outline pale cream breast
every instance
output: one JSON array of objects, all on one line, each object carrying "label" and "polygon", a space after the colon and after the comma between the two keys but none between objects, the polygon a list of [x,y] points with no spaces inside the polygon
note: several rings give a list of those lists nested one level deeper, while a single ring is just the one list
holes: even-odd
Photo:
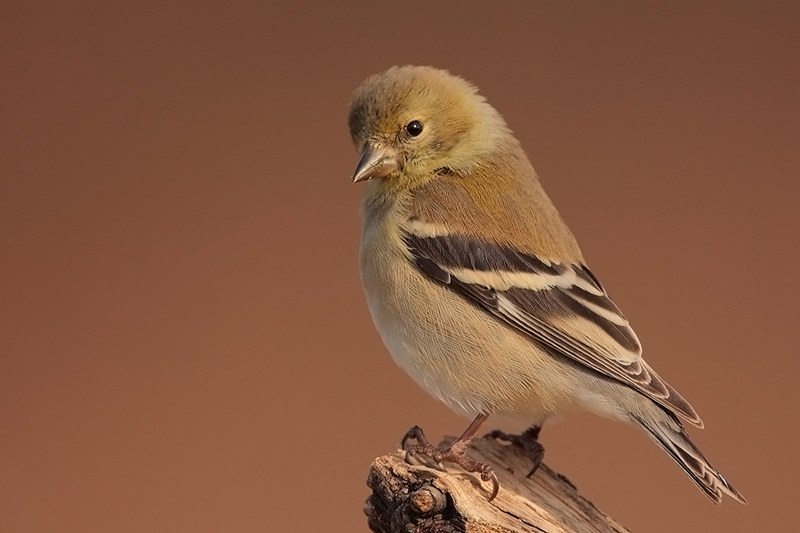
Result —
[{"label": "pale cream breast", "polygon": [[494,412],[523,417],[531,424],[541,422],[550,415],[575,407],[575,373],[571,366],[555,360],[552,355],[545,352],[530,338],[518,332],[472,304],[451,289],[427,278],[412,262],[399,233],[408,213],[396,204],[378,210],[365,208],[366,224],[361,245],[361,276],[374,322],[393,358],[421,387],[458,412],[472,416],[480,412]]}]

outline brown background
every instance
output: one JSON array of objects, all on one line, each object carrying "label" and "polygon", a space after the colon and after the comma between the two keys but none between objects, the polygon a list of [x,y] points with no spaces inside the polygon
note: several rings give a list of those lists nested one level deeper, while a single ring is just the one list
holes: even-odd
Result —
[{"label": "brown background", "polygon": [[798,362],[800,234],[800,12],[794,3],[519,3],[290,3],[170,3],[2,4],[0,22],[0,532],[364,531],[365,476],[373,457],[391,451],[407,427],[419,422],[434,438],[459,432],[466,424],[421,391],[392,363],[370,322],[357,277],[360,187],[349,182],[357,158],[344,125],[349,94],[367,75],[395,64],[430,64],[447,68],[476,82],[514,128],[594,269],[636,327],[652,365],[690,399],[706,421],[707,430],[691,432],[706,453],[752,502],[747,509],[727,500],[720,509],[707,502],[670,460],[635,429],[587,416],[572,418],[542,432],[549,463],[569,476],[595,504],[635,531],[788,531],[798,527]]}]

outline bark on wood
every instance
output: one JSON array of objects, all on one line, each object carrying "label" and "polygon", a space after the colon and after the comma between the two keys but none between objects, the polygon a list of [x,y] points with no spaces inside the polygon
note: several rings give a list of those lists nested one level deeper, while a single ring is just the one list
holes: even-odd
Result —
[{"label": "bark on wood", "polygon": [[551,533],[620,533],[628,530],[600,511],[590,502],[581,496],[571,482],[543,464],[529,480],[525,478],[531,463],[516,447],[488,439],[477,438],[472,442],[469,453],[472,458],[492,464],[500,482],[500,492],[492,502],[486,501],[491,488],[489,483],[482,483],[477,475],[466,473],[457,466],[445,464],[440,467],[424,459],[412,458],[413,464],[405,462],[405,453],[400,451],[377,458],[372,465],[367,483],[374,493],[367,500],[365,509],[370,529],[377,533],[449,533],[453,532],[486,533],[546,532]]}]

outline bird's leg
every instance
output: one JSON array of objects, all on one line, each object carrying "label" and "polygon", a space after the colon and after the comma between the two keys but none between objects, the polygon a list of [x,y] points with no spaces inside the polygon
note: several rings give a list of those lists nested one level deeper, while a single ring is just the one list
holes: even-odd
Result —
[{"label": "bird's leg", "polygon": [[532,426],[519,435],[508,434],[498,430],[494,430],[484,437],[503,440],[520,447],[526,456],[533,461],[533,465],[531,470],[526,477],[531,477],[539,467],[542,462],[544,455],[544,447],[538,442],[538,438],[541,426]]},{"label": "bird's leg", "polygon": [[[429,457],[438,463],[445,462],[456,463],[468,472],[479,473],[482,481],[492,481],[492,491],[488,500],[492,501],[499,491],[499,482],[494,472],[489,464],[477,462],[469,457],[466,452],[469,445],[481,424],[488,418],[489,414],[479,414],[468,427],[461,436],[444,449],[436,447],[428,442],[419,426],[412,427],[402,439],[401,447],[406,450],[406,460],[417,454]],[[413,439],[418,442],[406,448],[406,444],[409,439]]]}]

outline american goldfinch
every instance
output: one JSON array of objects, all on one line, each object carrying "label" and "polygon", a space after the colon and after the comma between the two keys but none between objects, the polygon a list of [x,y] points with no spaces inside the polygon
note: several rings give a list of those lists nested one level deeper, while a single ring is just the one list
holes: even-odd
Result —
[{"label": "american goldfinch", "polygon": [[419,427],[411,428],[402,441],[417,440],[407,452],[427,455],[438,461],[451,461],[493,483],[490,500],[497,494],[498,482],[490,466],[470,459],[465,452],[480,425],[492,414],[523,422],[529,429],[517,437],[494,431],[491,435],[522,445],[537,467],[545,449],[536,441],[542,424],[553,415],[582,409],[637,426],[674,459],[712,502],[720,503],[723,492],[745,504],[746,500],[706,459],[684,430],[681,420],[700,428],[703,424],[693,407],[643,361],[640,341],[621,312],[586,265],[575,239],[544,191],[524,151],[498,112],[466,80],[432,67],[403,66],[371,76],[354,92],[349,113],[349,127],[353,142],[361,154],[353,179],[367,184],[362,206],[364,224],[360,254],[361,277],[372,318],[394,360],[424,389],[457,412],[474,419],[464,434],[447,448],[441,450],[428,443]]}]

